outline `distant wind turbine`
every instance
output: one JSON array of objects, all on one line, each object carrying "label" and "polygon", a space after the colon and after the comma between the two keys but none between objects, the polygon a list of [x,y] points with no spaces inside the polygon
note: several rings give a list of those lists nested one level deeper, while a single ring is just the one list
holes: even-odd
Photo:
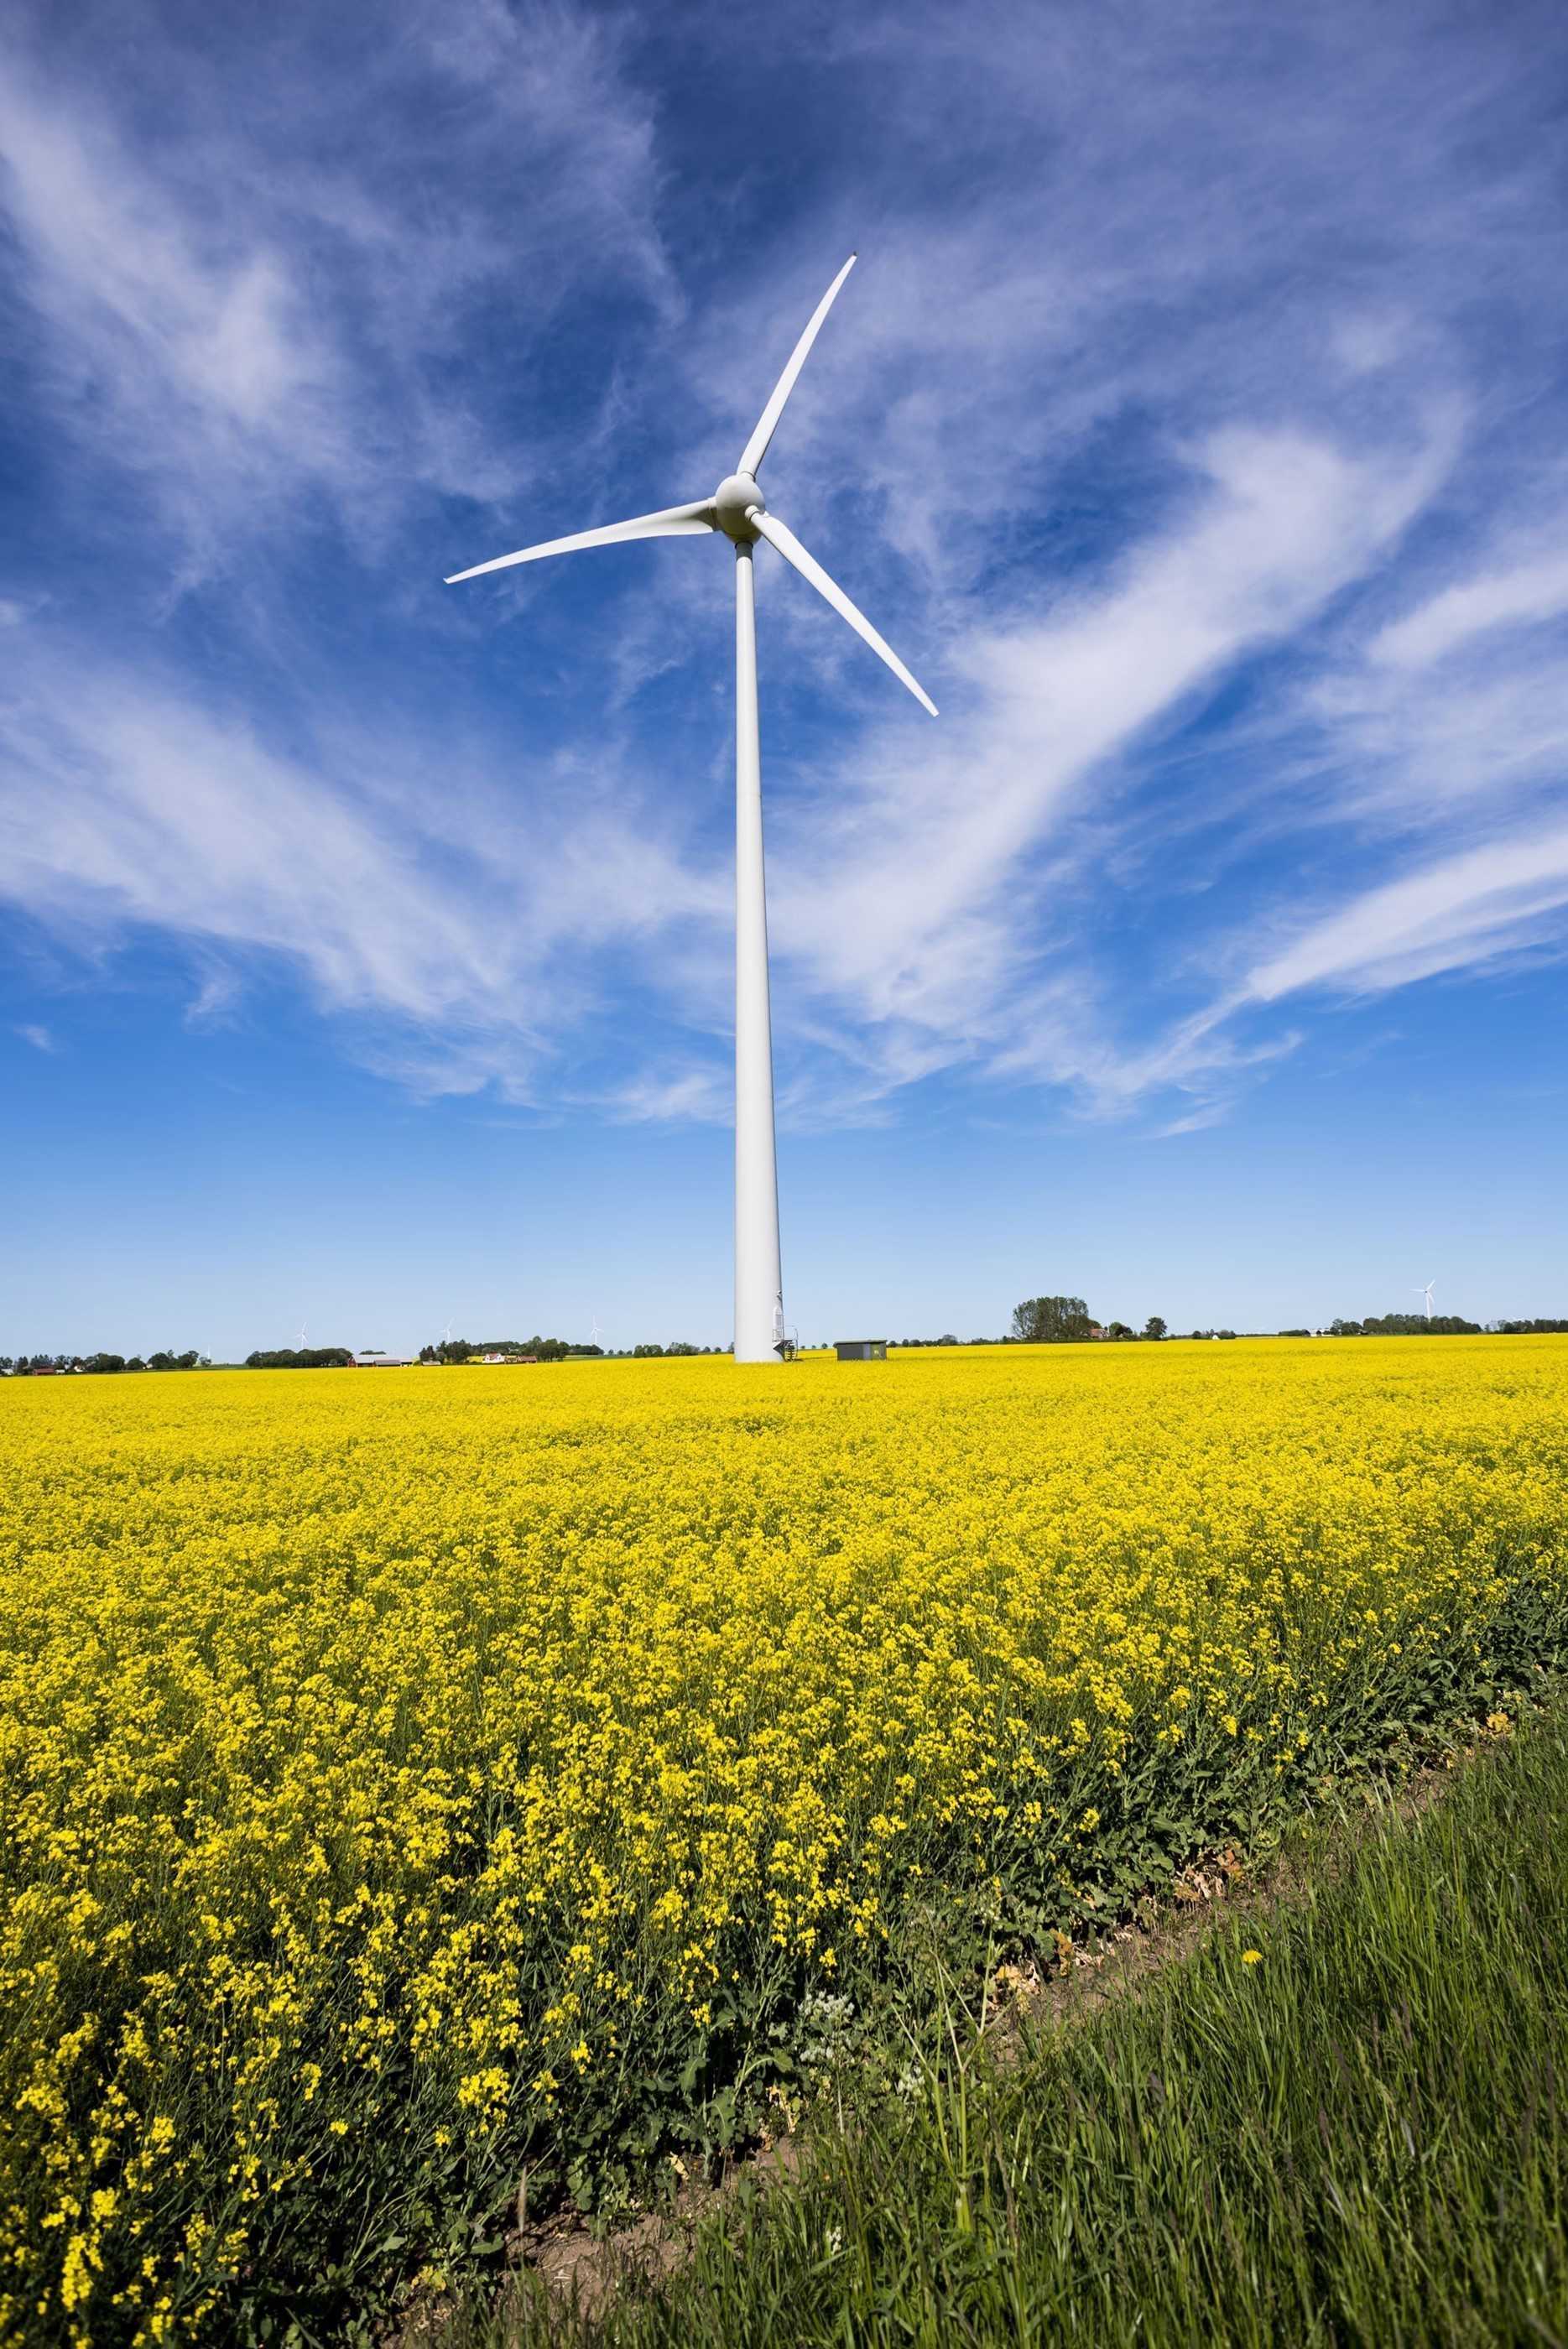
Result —
[{"label": "distant wind turbine", "polygon": [[596,1312],[592,1319],[589,1336],[589,1343],[597,1345],[602,1333]]},{"label": "distant wind turbine", "polygon": [[298,1350],[304,1350],[306,1337],[307,1323],[302,1320],[296,1342]]},{"label": "distant wind turbine", "polygon": [[1429,1321],[1432,1317],[1432,1305],[1435,1282],[1429,1282],[1417,1288],[1416,1292],[1424,1296],[1426,1315]]},{"label": "distant wind turbine", "polygon": [[756,663],[753,548],[764,538],[868,645],[933,717],[937,707],[886,642],[783,523],[769,512],[756,476],[805,359],[857,255],[852,254],[824,295],[800,337],[740,458],[737,468],[709,498],[530,546],[452,575],[447,585],[548,556],[640,538],[721,533],[733,543],[736,559],[736,726],[735,1248],[734,1359],[738,1363],[782,1360],[786,1343],[779,1234]]}]

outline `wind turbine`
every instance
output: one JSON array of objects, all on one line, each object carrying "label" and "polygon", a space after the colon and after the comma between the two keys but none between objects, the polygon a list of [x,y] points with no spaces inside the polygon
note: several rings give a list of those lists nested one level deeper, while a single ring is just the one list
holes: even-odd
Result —
[{"label": "wind turbine", "polygon": [[592,1319],[589,1335],[589,1343],[597,1345],[601,1338],[602,1332],[596,1312]]},{"label": "wind turbine", "polygon": [[708,498],[527,547],[451,576],[448,585],[556,554],[643,538],[717,533],[732,542],[736,561],[736,846],[734,1361],[755,1362],[782,1360],[785,1340],[779,1232],[757,687],[753,548],[764,538],[857,633],[933,717],[937,707],[877,632],[782,522],[769,512],[756,476],[803,366],[857,255],[852,254],[824,295],[801,336],[732,472]]},{"label": "wind turbine", "polygon": [[1432,1317],[1432,1303],[1435,1282],[1429,1282],[1417,1288],[1416,1293],[1422,1294],[1425,1299],[1426,1318],[1429,1320]]}]

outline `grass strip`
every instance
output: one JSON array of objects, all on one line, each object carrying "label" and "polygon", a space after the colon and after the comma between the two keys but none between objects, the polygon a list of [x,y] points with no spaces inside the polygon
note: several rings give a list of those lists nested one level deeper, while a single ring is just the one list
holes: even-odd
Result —
[{"label": "grass strip", "polygon": [[1305,1847],[1303,1878],[1287,1899],[1225,1920],[1196,1954],[1087,2022],[1031,2024],[1020,2060],[1002,2069],[972,2044],[947,2070],[929,2069],[912,2108],[885,2108],[817,2141],[800,2178],[740,2198],[699,2231],[691,2261],[659,2288],[632,2280],[592,2319],[535,2303],[478,2326],[471,2336],[518,2349],[591,2340],[608,2349],[796,2344],[1190,2343],[1568,2343],[1568,1717],[1559,1704],[1463,1770],[1449,1796],[1410,1824],[1389,1809],[1372,1828]]}]

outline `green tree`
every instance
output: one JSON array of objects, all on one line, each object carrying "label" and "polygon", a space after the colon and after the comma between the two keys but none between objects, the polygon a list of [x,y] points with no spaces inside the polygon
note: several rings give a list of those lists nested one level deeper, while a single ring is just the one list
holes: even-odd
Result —
[{"label": "green tree", "polygon": [[[306,1369],[330,1367],[348,1367],[354,1359],[348,1349],[328,1347],[320,1349],[254,1350],[245,1358],[244,1367],[256,1369]],[[133,1361],[127,1368],[138,1368],[142,1366]]]},{"label": "green tree", "polygon": [[1164,1340],[1168,1333],[1168,1326],[1164,1319],[1158,1315],[1151,1315],[1147,1320],[1142,1335],[1146,1340],[1156,1341]]},{"label": "green tree", "polygon": [[1480,1325],[1457,1316],[1393,1313],[1381,1317],[1368,1316],[1361,1325],[1362,1333],[1367,1335],[1391,1335],[1426,1336],[1449,1334],[1480,1334]]},{"label": "green tree", "polygon": [[1092,1324],[1086,1305],[1082,1299],[1064,1296],[1042,1296],[1022,1301],[1013,1310],[1011,1333],[1018,1341],[1032,1343],[1055,1343],[1078,1341],[1088,1337]]}]

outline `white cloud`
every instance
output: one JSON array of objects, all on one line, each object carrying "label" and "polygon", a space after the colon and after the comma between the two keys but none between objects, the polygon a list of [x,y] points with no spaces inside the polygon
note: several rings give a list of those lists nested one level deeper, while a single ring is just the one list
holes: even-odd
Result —
[{"label": "white cloud", "polygon": [[[353,92],[337,84],[345,65],[302,16],[295,41],[266,42],[232,19],[218,47],[178,46],[151,28],[130,49],[113,10],[97,11],[100,61],[61,79],[41,25],[22,32],[0,89],[0,190],[16,243],[16,284],[54,430],[68,432],[95,465],[125,475],[174,537],[174,583],[184,587],[235,566],[251,541],[324,497],[365,554],[384,554],[386,528],[412,494],[434,490],[493,500],[528,478],[539,450],[480,423],[468,386],[441,364],[483,305],[527,291],[518,331],[538,330],[573,289],[571,254],[589,243],[605,254],[607,279],[638,301],[668,305],[670,275],[652,217],[652,150],[648,105],[625,80],[614,28],[574,9],[473,10],[459,20],[411,5],[364,34]],[[150,59],[161,135],[149,145],[138,119]],[[462,120],[461,163],[443,146],[454,118]]]},{"label": "white cloud", "polygon": [[[1167,1045],[1117,1053],[1077,996],[1064,1027],[1033,979],[1041,955],[1082,949],[1077,923],[1053,913],[1063,895],[1030,867],[1074,820],[1114,809],[1116,761],[1251,647],[1300,626],[1333,594],[1377,562],[1440,481],[1453,445],[1446,434],[1419,444],[1398,465],[1373,461],[1301,435],[1226,432],[1200,453],[1192,504],[1178,523],[1131,552],[1123,577],[1024,628],[975,634],[949,656],[969,686],[961,713],[932,729],[899,715],[789,823],[780,867],[778,938],[811,984],[890,1029],[895,1050],[909,1032],[941,1040],[934,1060],[976,1056],[1000,1074],[1078,1078],[1096,1098],[1129,1098],[1175,1077]],[[1067,900],[1083,902],[1076,876]]]},{"label": "white cloud", "polygon": [[1371,658],[1400,667],[1426,667],[1478,636],[1501,628],[1554,618],[1568,609],[1568,556],[1558,553],[1507,570],[1469,579],[1449,586],[1402,619],[1383,628],[1368,647]]},{"label": "white cloud", "polygon": [[1361,894],[1336,913],[1309,926],[1289,946],[1250,971],[1245,983],[1245,997],[1264,1004],[1304,988],[1332,985],[1349,990],[1378,991],[1454,968],[1473,968],[1538,944],[1562,927],[1556,917],[1568,904],[1568,824],[1552,831],[1484,843]]},{"label": "white cloud", "polygon": [[383,732],[334,738],[330,768],[272,748],[242,716],[196,708],[154,678],[94,667],[78,647],[53,645],[15,680],[0,773],[0,893],[99,954],[108,938],[146,928],[188,939],[203,960],[204,977],[191,1016],[209,1017],[233,1001],[236,957],[283,958],[298,973],[325,1010],[396,1026],[400,1042],[377,1031],[362,1048],[421,1092],[469,1091],[493,1081],[518,1094],[594,999],[594,972],[573,950],[609,950],[711,916],[721,902],[700,871],[688,873],[658,827],[561,798],[561,774],[538,776],[526,827],[491,828],[507,775],[470,771],[431,792],[431,748]]},{"label": "white cloud", "polygon": [[701,1123],[727,1123],[732,1113],[732,1092],[717,1069],[698,1068],[663,1076],[649,1071],[614,1092],[607,1103],[613,1113],[631,1123],[693,1120]]},{"label": "white cloud", "polygon": [[53,1054],[58,1048],[51,1032],[45,1025],[34,1023],[23,1023],[16,1026],[14,1033],[39,1051]]},{"label": "white cloud", "polygon": [[[0,98],[15,272],[8,317],[57,503],[26,547],[62,544],[60,574],[6,583],[0,620],[57,612],[8,683],[0,809],[9,897],[89,949],[147,928],[186,943],[199,1020],[222,1014],[259,958],[292,968],[363,1058],[412,1089],[590,1102],[624,1117],[722,1115],[729,1000],[728,695],[722,569],[706,546],[420,600],[452,560],[704,489],[729,465],[801,323],[850,242],[866,249],[768,457],[769,494],[943,703],[932,727],[795,577],[763,557],[763,658],[782,1102],[800,1121],[888,1116],[898,1092],[940,1072],[1062,1088],[1096,1115],[1147,1105],[1171,1133],[1204,1122],[1296,1040],[1270,1010],[1318,987],[1382,987],[1550,941],[1561,902],[1508,861],[1555,838],[1568,741],[1568,662],[1542,621],[1568,605],[1542,454],[1555,448],[1550,261],[1562,199],[1525,139],[1506,37],[1319,12],[1256,42],[1224,0],[1104,31],[1090,9],[857,12],[812,35],[704,18],[672,79],[602,11],[398,1],[377,34],[286,11],[287,37],[193,44],[165,24],[130,51],[111,9],[67,47],[41,10]],[[758,132],[757,181],[712,177],[701,107],[754,81],[758,57],[820,134],[788,204],[758,202],[777,150]]]},{"label": "white cloud", "polygon": [[[1080,893],[1098,830],[1115,824],[1118,761],[1257,642],[1291,630],[1384,554],[1441,479],[1450,444],[1431,439],[1392,469],[1295,435],[1230,434],[1194,458],[1191,502],[1177,524],[1130,553],[1123,575],[1024,629],[975,633],[949,655],[965,682],[956,716],[937,727],[898,712],[775,825],[774,926],[785,1048],[805,1058],[780,1090],[784,1112],[805,1122],[873,1116],[895,1091],[948,1067],[1067,1087],[1101,1115],[1176,1090],[1212,1098],[1292,1047],[1293,1035],[1241,1043],[1225,1031],[1226,1003],[1130,1039],[1082,966],[1078,924],[1052,917],[1057,885]],[[596,1095],[561,1048],[597,1011],[599,957],[614,956],[695,1024],[722,1030],[728,1013],[729,875],[620,799],[605,803],[558,767],[530,779],[526,826],[499,821],[496,794],[517,787],[462,761],[462,781],[429,792],[426,746],[348,730],[318,746],[313,763],[279,754],[241,718],[192,708],[147,678],[94,670],[88,655],[57,646],[42,659],[15,730],[0,887],[60,924],[152,926],[220,950],[193,1016],[227,1007],[236,952],[287,957],[328,1009],[383,1021],[358,1047],[375,1066],[424,1094],[497,1088],[513,1098],[588,1099],[631,1119],[721,1116],[729,1081],[721,1058],[627,1074],[607,1064]],[[1256,1004],[1307,985],[1303,947],[1242,992]]]}]

